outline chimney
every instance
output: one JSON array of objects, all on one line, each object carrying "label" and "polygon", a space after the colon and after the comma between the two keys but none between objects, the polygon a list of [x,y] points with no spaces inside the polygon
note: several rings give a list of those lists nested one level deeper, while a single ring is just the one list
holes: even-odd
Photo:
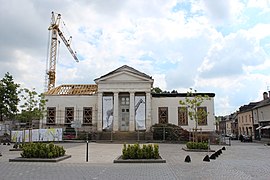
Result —
[{"label": "chimney", "polygon": [[268,94],[269,93],[265,92],[263,94],[263,100],[269,99],[268,98]]}]

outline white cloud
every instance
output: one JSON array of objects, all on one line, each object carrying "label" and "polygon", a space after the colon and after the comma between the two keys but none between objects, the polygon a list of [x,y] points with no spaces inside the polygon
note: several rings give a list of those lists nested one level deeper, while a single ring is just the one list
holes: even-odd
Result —
[{"label": "white cloud", "polygon": [[244,73],[244,66],[254,66],[262,64],[266,59],[266,55],[263,50],[260,46],[259,41],[253,37],[246,31],[238,31],[237,33],[226,36],[221,42],[217,42],[216,41],[217,45],[213,45],[213,47],[208,53],[204,60],[203,65],[199,69],[202,76],[207,78],[212,77],[218,77],[229,76],[240,75]]},{"label": "white cloud", "polygon": [[213,23],[219,25],[224,25],[229,23],[233,23],[239,20],[238,18],[242,11],[244,7],[244,5],[238,0],[220,0],[216,1],[210,0],[202,0],[204,5],[204,9]]},{"label": "white cloud", "polygon": [[[269,55],[266,51],[269,43],[269,25],[263,22],[259,22],[245,13],[248,8],[260,8],[266,16],[269,11],[269,1],[259,1],[251,0],[247,3],[242,1],[226,0],[213,1],[207,0],[171,0],[167,1],[159,0],[141,0],[135,1],[131,0],[121,1],[116,0],[70,1],[34,1],[30,0],[22,1],[9,0],[1,3],[0,12],[0,24],[1,28],[0,45],[0,73],[2,77],[6,71],[10,71],[16,81],[30,88],[36,87],[40,92],[43,91],[48,32],[51,15],[51,10],[61,14],[67,28],[63,30],[66,36],[73,35],[72,48],[77,51],[81,61],[76,64],[62,42],[60,49],[56,75],[57,85],[71,83],[94,83],[93,80],[125,64],[129,65],[153,77],[155,81],[153,85],[165,90],[177,89],[180,93],[193,86],[200,91],[216,93],[216,113],[220,114],[231,111],[250,100],[258,99],[260,94],[269,82]],[[179,8],[176,12],[172,10],[175,6]]]}]

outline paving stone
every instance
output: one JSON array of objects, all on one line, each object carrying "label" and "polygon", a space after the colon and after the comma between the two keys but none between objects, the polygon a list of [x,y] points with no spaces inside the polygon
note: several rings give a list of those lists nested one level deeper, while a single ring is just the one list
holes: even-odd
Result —
[{"label": "paving stone", "polygon": [[[71,158],[57,163],[23,162],[7,162],[11,158],[19,157],[20,152],[13,151],[9,151],[11,146],[0,146],[0,152],[4,155],[0,157],[0,180],[18,179],[23,180],[36,179],[43,180],[52,179],[64,180],[83,179],[98,180],[105,179],[126,180],[141,179],[146,180],[150,179],[165,180],[189,179],[193,180],[204,179],[254,180],[266,180],[270,179],[270,147],[257,143],[241,143],[237,141],[233,141],[231,146],[226,147],[226,151],[215,160],[208,162],[202,161],[203,157],[210,154],[210,152],[187,152],[182,150],[183,144],[159,144],[161,156],[166,159],[166,163],[158,164],[114,164],[113,160],[121,154],[122,144],[98,143],[89,143],[89,161],[86,163],[86,143],[67,143],[59,144],[66,147],[67,153],[73,156]],[[187,155],[189,154],[192,160],[190,163],[185,163],[184,160]],[[211,146],[211,149],[218,150],[223,146]]]}]

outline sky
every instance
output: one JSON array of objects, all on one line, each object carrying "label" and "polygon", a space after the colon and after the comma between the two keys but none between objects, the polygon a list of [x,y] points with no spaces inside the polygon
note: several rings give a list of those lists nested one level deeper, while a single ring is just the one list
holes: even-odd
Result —
[{"label": "sky", "polygon": [[62,41],[60,41],[56,71],[56,86],[63,84],[94,84],[93,80],[116,69],[123,65],[128,65],[153,77],[154,81],[154,87],[159,87],[163,90],[185,92],[191,87],[199,92],[215,93],[215,115],[227,115],[236,111],[241,106],[250,102],[262,100],[264,90],[270,92],[270,0],[153,0],[33,0],[0,0],[0,79],[8,71],[13,77],[15,82],[29,89],[35,88],[39,93],[44,92],[45,84],[46,63],[48,62],[49,33],[48,28],[51,22],[51,11],[62,14],[60,28],[66,38],[72,36],[72,49],[77,52],[79,63],[74,60]]}]

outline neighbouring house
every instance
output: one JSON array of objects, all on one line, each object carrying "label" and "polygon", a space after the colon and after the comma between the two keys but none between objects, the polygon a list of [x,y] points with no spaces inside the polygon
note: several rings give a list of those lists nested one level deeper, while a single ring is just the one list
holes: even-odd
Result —
[{"label": "neighbouring house", "polygon": [[[70,126],[76,124],[80,131],[92,131],[101,135],[97,137],[102,139],[102,133],[111,132],[137,132],[135,131],[147,132],[151,132],[151,126],[157,123],[169,123],[177,125],[191,132],[195,122],[188,117],[188,107],[182,107],[179,103],[180,100],[184,100],[188,93],[164,93],[166,94],[150,93],[153,86],[154,79],[150,76],[126,65],[117,69],[94,80],[96,84],[89,84],[81,85],[77,84],[61,85],[46,92],[44,97],[48,100],[46,104],[47,113],[41,124],[43,128],[47,128],[60,127],[65,128]],[[215,132],[214,101],[215,93],[197,93],[195,94],[206,95],[210,98],[204,101],[200,108],[202,108],[208,112],[207,117],[201,121],[198,127],[203,132]],[[186,108],[184,111],[180,109]]]},{"label": "neighbouring house", "polygon": [[238,125],[237,112],[236,112],[232,113],[232,114],[220,117],[219,126],[219,132],[223,135],[227,135],[231,137],[237,138],[238,134]]},{"label": "neighbouring house", "polygon": [[220,119],[219,124],[219,134],[224,135],[226,135],[226,116],[222,116]]},{"label": "neighbouring house", "polygon": [[237,113],[239,112],[235,112],[230,115],[231,123],[231,133],[237,137],[238,135],[238,122]]},{"label": "neighbouring house", "polygon": [[230,117],[230,115],[226,116],[224,117],[226,117],[225,122],[226,125],[225,132],[226,135],[230,135],[232,132],[232,128],[231,127],[232,121]]},{"label": "neighbouring house", "polygon": [[257,102],[252,102],[247,105],[244,105],[240,107],[237,115],[238,121],[238,133],[243,135],[247,135],[254,136],[253,125],[253,120],[252,108],[256,106],[257,104]]},{"label": "neighbouring house", "polygon": [[253,115],[254,131],[255,137],[256,139],[265,138],[270,138],[270,92],[264,92],[263,95],[263,100],[258,102],[253,108],[252,110]]}]

